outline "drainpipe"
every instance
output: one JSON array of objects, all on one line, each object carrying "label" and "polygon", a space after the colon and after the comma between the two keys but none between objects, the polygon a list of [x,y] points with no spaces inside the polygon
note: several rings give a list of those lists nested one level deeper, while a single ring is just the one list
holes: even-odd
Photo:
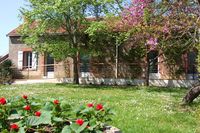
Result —
[{"label": "drainpipe", "polygon": [[119,45],[117,43],[116,45],[116,50],[115,63],[115,79],[119,78],[118,77],[118,57],[119,53],[118,55],[118,49]]},{"label": "drainpipe", "polygon": [[30,64],[31,58],[30,60],[31,56],[30,57],[31,53],[29,52],[28,52],[28,80],[29,78],[29,72]]}]

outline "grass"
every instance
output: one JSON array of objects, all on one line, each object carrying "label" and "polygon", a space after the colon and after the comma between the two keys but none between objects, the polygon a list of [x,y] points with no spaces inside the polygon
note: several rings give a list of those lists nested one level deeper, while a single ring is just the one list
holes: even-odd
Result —
[{"label": "grass", "polygon": [[0,96],[8,97],[21,95],[26,94],[46,100],[53,98],[64,97],[62,98],[68,99],[71,104],[85,104],[89,102],[97,101],[101,101],[102,103],[106,103],[110,106],[115,110],[116,114],[111,124],[121,129],[125,133],[169,133],[200,133],[200,102],[198,98],[192,105],[188,106],[182,106],[181,101],[187,90],[183,88],[176,88],[142,87],[128,87],[94,86],[81,86],[75,85],[53,84],[35,84],[33,85],[22,85],[0,86]]}]

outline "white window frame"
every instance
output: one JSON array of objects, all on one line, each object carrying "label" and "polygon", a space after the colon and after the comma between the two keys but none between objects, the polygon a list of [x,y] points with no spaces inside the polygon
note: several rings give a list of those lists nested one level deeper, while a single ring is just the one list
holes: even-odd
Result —
[{"label": "white window frame", "polygon": [[[30,51],[18,51],[18,69],[21,70],[37,70],[38,64],[38,54],[36,52]],[[31,65],[32,66],[24,66],[23,61],[24,63],[24,55],[26,52],[30,52],[32,55],[32,59],[27,62],[31,61]],[[28,55],[27,57],[29,58]],[[30,63],[26,63],[29,64],[30,64]]]}]

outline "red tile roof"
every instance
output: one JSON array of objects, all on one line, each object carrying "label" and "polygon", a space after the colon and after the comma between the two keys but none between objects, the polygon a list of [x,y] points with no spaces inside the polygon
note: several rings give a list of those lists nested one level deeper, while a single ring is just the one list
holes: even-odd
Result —
[{"label": "red tile roof", "polygon": [[[19,36],[21,35],[17,32],[18,30],[22,25],[19,26],[7,34],[6,36]],[[52,30],[47,31],[50,33],[60,33],[58,34],[62,33],[61,34],[66,32],[66,29],[60,28],[56,31],[56,32]],[[33,22],[33,23],[30,27],[30,28],[33,27],[37,26],[37,22]],[[91,18],[87,18],[87,20],[91,21],[95,21],[96,19],[92,17]],[[82,29],[82,26],[81,27]]]},{"label": "red tile roof", "polygon": [[20,35],[17,31],[21,26],[22,25],[19,26],[7,34],[6,36],[20,36]]}]

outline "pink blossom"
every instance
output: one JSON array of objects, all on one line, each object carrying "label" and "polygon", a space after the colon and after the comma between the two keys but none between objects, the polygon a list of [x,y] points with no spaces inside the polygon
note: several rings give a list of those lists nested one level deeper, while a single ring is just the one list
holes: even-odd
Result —
[{"label": "pink blossom", "polygon": [[125,8],[121,15],[122,16],[122,20],[124,24],[132,25],[136,25],[142,21],[143,19],[145,7],[146,9],[152,1],[153,0],[132,0],[132,4],[129,7]]},{"label": "pink blossom", "polygon": [[154,38],[152,37],[148,39],[146,44],[149,45],[157,45],[158,44],[157,39],[158,38]]},{"label": "pink blossom", "polygon": [[152,37],[148,39],[145,45],[149,45],[151,50],[154,50],[158,44],[158,40],[159,39],[155,38]]},{"label": "pink blossom", "polygon": [[166,25],[164,26],[162,31],[164,32],[162,33],[169,33],[170,32],[168,26]]}]

